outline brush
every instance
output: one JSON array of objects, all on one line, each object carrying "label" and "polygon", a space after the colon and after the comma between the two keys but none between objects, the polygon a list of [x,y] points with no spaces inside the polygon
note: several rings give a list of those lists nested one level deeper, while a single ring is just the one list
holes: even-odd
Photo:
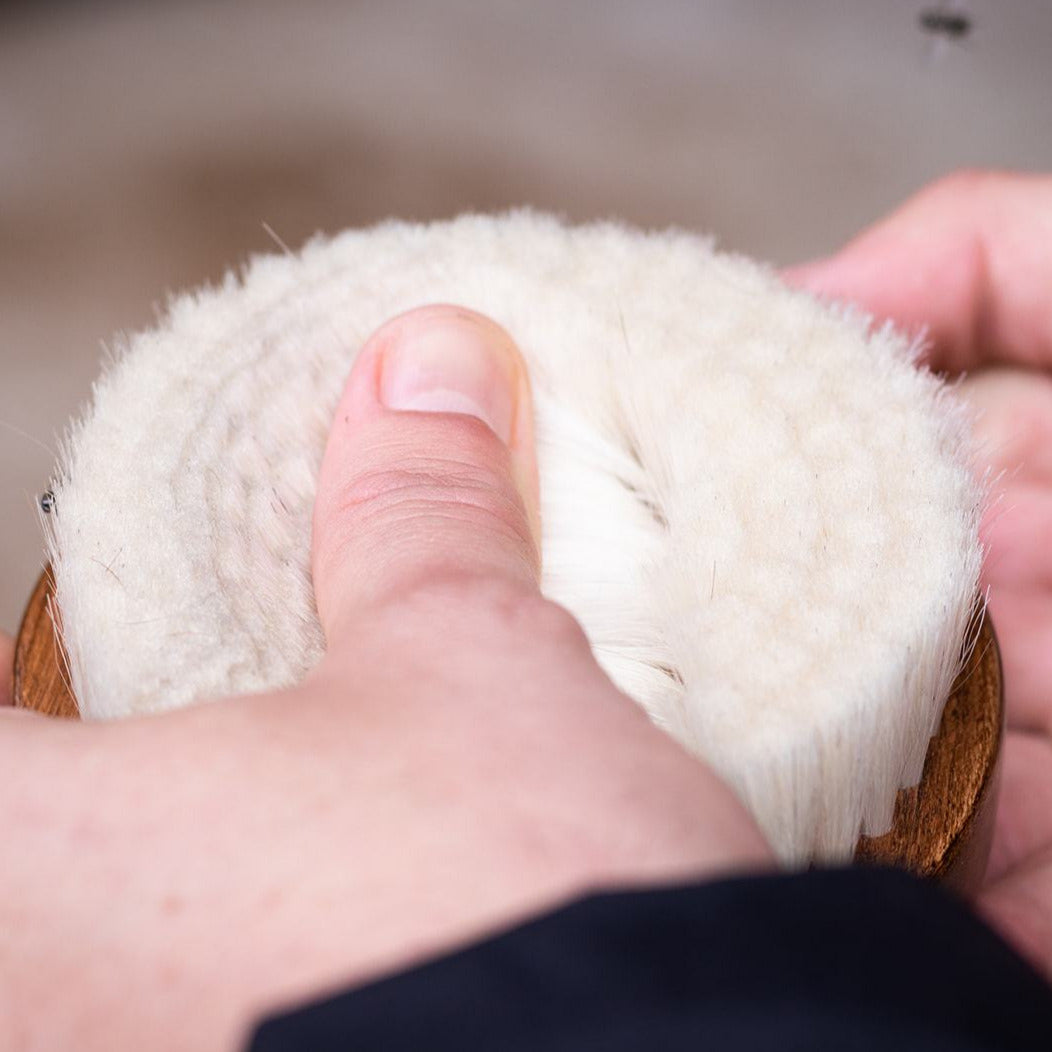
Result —
[{"label": "brush", "polygon": [[981,615],[979,522],[986,490],[974,473],[969,421],[945,384],[918,364],[918,343],[854,310],[785,287],[769,267],[716,251],[711,241],[677,230],[646,234],[612,223],[575,227],[525,211],[424,225],[395,222],[308,243],[298,254],[259,257],[218,286],[175,298],[157,327],[126,339],[93,390],[92,406],[68,434],[44,519],[56,603],[72,695],[83,718],[108,719],[175,708],[206,697],[283,687],[300,681],[323,654],[309,571],[310,519],[317,471],[341,385],[364,339],[388,317],[428,302],[458,302],[490,316],[513,336],[529,362],[535,402],[543,530],[543,591],[578,617],[604,670],[671,736],[715,767],[749,807],[783,863],[792,866],[846,861],[894,833],[918,786],[948,699],[970,697],[959,676],[969,659],[980,694],[960,720],[985,727],[972,786],[943,788],[970,824],[988,798],[999,727],[996,651]]}]

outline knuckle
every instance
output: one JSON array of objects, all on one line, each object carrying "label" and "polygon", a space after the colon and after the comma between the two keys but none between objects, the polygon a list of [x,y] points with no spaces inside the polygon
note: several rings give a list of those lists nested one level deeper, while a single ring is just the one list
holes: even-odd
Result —
[{"label": "knuckle", "polygon": [[323,573],[328,567],[353,564],[397,567],[391,577],[390,588],[407,594],[445,585],[460,577],[470,579],[503,573],[529,580],[536,579],[539,556],[526,509],[508,471],[502,467],[444,456],[400,457],[396,463],[365,466],[339,485],[324,513],[321,537],[315,548],[315,558]]},{"label": "knuckle", "polygon": [[1014,173],[979,167],[970,167],[956,170],[935,181],[927,190],[931,196],[951,202],[958,202],[962,199],[972,199],[1015,183],[1019,177]]},{"label": "knuckle", "polygon": [[475,464],[428,458],[409,463],[404,461],[397,466],[368,469],[357,474],[343,485],[337,501],[336,513],[361,524],[363,519],[385,518],[401,520],[440,515],[463,520],[466,524],[477,526],[489,523],[517,529],[525,519],[521,500],[507,475]]},{"label": "knuckle", "polygon": [[968,167],[955,170],[938,181],[935,185],[940,185],[945,189],[969,189],[986,184],[994,173],[986,169],[975,167]]}]

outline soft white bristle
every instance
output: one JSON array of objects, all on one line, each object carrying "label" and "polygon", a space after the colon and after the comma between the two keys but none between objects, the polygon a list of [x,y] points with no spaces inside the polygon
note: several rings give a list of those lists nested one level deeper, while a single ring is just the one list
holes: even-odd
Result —
[{"label": "soft white bristle", "polygon": [[791,863],[848,858],[859,834],[885,831],[898,787],[915,783],[959,661],[978,589],[980,489],[969,470],[967,421],[937,380],[914,365],[916,349],[888,327],[871,332],[866,318],[782,287],[771,272],[683,233],[643,234],[609,224],[572,229],[530,212],[421,226],[394,223],[309,244],[299,256],[258,258],[242,278],[175,300],[158,328],[134,337],[95,387],[93,408],[69,436],[58,481],[50,547],[74,685],[85,716],[110,718],[297,682],[323,652],[309,573],[309,526],[316,474],[335,402],[359,346],[384,319],[425,302],[454,301],[492,316],[512,334],[529,360],[536,398],[544,531],[545,591],[579,617],[607,673],[679,741],[714,764],[746,801],[782,858]]}]

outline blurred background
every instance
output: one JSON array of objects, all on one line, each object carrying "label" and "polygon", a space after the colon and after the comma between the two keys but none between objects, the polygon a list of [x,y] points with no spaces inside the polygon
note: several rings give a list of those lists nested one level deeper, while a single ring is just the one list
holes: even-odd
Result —
[{"label": "blurred background", "polygon": [[23,3],[0,0],[0,520],[0,627],[13,631],[43,559],[38,507],[65,424],[87,398],[106,341],[151,323],[168,293],[216,278],[254,253],[275,251],[264,222],[294,248],[309,235],[395,216],[426,219],[527,203],[578,220],[616,216],[644,226],[676,225],[713,233],[722,246],[782,264],[826,253],[928,180],[969,165],[1052,171],[1052,1],[970,0],[942,4],[895,0],[442,0],[239,2],[174,0]]}]

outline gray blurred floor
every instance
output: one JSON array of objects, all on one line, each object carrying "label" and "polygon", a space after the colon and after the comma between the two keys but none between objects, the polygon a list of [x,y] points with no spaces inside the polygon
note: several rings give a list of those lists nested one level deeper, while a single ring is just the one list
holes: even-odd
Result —
[{"label": "gray blurred floor", "polygon": [[961,44],[933,48],[917,27],[921,4],[897,0],[701,0],[480,2],[417,0],[378,4],[301,0],[289,3],[129,3],[0,7],[0,490],[5,545],[0,551],[0,626],[13,630],[42,557],[35,498],[47,481],[57,434],[89,392],[103,339],[149,323],[167,291],[213,279],[251,253],[274,249],[260,223],[267,221],[287,242],[392,215],[426,218],[527,203],[574,217],[620,216],[645,225],[676,224],[714,232],[723,245],[782,263],[824,252],[929,179],[963,165],[1052,169],[1052,4],[1043,0],[960,3],[975,20],[975,32]]}]

